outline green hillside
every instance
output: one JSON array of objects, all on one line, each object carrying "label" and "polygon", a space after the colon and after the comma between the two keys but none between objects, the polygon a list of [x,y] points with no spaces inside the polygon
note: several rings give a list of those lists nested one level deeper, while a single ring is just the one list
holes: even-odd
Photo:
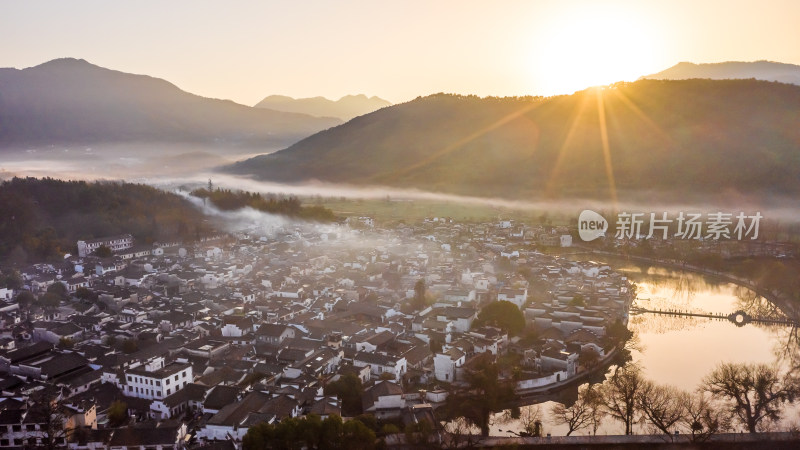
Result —
[{"label": "green hillside", "polygon": [[16,178],[0,183],[0,209],[5,213],[0,216],[0,258],[6,263],[32,262],[59,258],[64,253],[76,253],[76,240],[131,233],[138,243],[147,244],[158,240],[191,239],[206,231],[202,213],[186,200],[176,195],[147,186],[138,184],[103,182],[64,181],[52,179]]},{"label": "green hillside", "polygon": [[576,197],[611,198],[610,174],[621,197],[649,191],[681,198],[688,193],[703,194],[745,193],[770,195],[800,193],[800,86],[753,80],[642,80],[550,98],[484,98],[439,94],[388,107],[311,136],[282,151],[249,159],[224,170],[282,182],[299,182],[311,179],[360,185],[388,185],[470,195],[516,198],[565,198]]}]

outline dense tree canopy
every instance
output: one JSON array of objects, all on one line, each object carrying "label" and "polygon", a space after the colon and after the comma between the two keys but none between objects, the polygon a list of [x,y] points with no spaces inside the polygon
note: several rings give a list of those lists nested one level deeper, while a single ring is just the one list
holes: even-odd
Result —
[{"label": "dense tree canopy", "polygon": [[127,404],[119,400],[115,400],[109,408],[108,413],[109,424],[113,427],[121,426],[124,423],[128,416],[127,408]]},{"label": "dense tree canopy", "polygon": [[243,439],[243,450],[288,449],[312,449],[325,450],[329,449],[356,450],[376,448],[376,435],[372,430],[357,419],[353,419],[343,422],[341,417],[334,415],[322,420],[317,416],[313,414],[300,418],[286,418],[275,424],[263,423],[250,427]]},{"label": "dense tree canopy", "polygon": [[362,413],[362,405],[361,401],[364,391],[361,381],[355,374],[348,374],[339,378],[337,381],[327,384],[324,389],[325,395],[336,395],[342,402],[342,412],[347,416],[354,416]]},{"label": "dense tree canopy", "polygon": [[508,301],[500,300],[491,302],[480,311],[477,318],[473,323],[473,327],[478,327],[486,325],[495,326],[513,335],[518,335],[525,329],[525,319],[523,314],[516,305]]},{"label": "dense tree canopy", "polygon": [[24,284],[24,283],[19,272],[15,270],[6,270],[0,274],[0,288],[7,288],[16,290],[21,288]]},{"label": "dense tree canopy", "polygon": [[[569,198],[609,198],[606,158],[611,161],[617,193],[622,198],[639,196],[643,190],[686,202],[689,196],[738,192],[792,195],[799,192],[800,160],[797,156],[797,123],[800,118],[800,86],[756,80],[642,80],[630,83],[618,83],[607,89],[587,89],[570,95],[539,99],[496,99],[437,94],[393,106],[308,137],[284,150],[238,163],[232,170],[276,181],[296,181],[310,179],[366,185],[378,184],[468,195],[528,199],[542,195]],[[601,108],[609,122],[602,132],[598,119]]]},{"label": "dense tree canopy", "polygon": [[62,299],[67,299],[69,296],[68,290],[65,284],[58,281],[47,287],[47,293],[51,293],[58,296]]},{"label": "dense tree canopy", "polygon": [[633,337],[633,333],[618,319],[606,326],[606,340],[612,345],[618,345],[623,344],[627,341]]},{"label": "dense tree canopy", "polygon": [[329,222],[334,221],[336,217],[331,210],[318,205],[308,206],[303,206],[300,200],[294,196],[285,197],[270,194],[266,196],[259,193],[242,191],[236,191],[221,189],[208,189],[203,188],[192,191],[192,195],[208,200],[217,208],[224,211],[229,211],[249,207],[264,212],[318,222]]},{"label": "dense tree canopy", "polygon": [[483,436],[488,436],[491,422],[491,415],[507,407],[509,402],[514,398],[514,388],[512,383],[500,377],[500,370],[498,366],[491,358],[491,354],[484,353],[465,372],[465,379],[467,386],[464,390],[450,395],[447,399],[447,409],[452,417],[462,417],[480,429]]},{"label": "dense tree canopy", "polygon": [[5,262],[20,263],[60,258],[64,253],[75,253],[77,240],[94,238],[131,233],[139,243],[149,243],[158,240],[191,239],[206,231],[202,213],[183,198],[148,186],[137,184],[105,182],[64,181],[48,178],[15,178],[0,184],[0,209],[4,212],[0,217],[0,255]]}]

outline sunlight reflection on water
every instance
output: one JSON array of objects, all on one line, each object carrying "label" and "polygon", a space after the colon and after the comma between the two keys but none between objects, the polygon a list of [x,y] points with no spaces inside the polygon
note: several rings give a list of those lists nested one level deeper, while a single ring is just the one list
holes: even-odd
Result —
[{"label": "sunlight reflection on water", "polygon": [[[711,319],[707,318],[659,315],[645,313],[631,316],[629,326],[640,343],[631,353],[633,361],[641,365],[647,378],[659,384],[669,384],[687,391],[694,391],[709,372],[721,362],[744,362],[797,367],[800,360],[800,347],[796,329],[785,326],[758,324],[749,324],[739,327],[726,319]],[[742,309],[753,316],[768,317],[783,317],[782,313],[769,302],[747,289],[728,282],[720,282],[702,275],[677,271],[661,267],[641,267],[624,262],[609,260],[612,267],[626,274],[637,286],[637,306],[649,309],[669,309],[705,313],[722,313],[726,315]],[[537,405],[532,405],[522,408],[538,408],[543,412],[545,432],[554,435],[565,435],[568,428],[551,423],[548,412],[555,402],[550,401]],[[497,436],[512,436],[506,430],[522,431],[519,421],[501,421],[501,414],[496,414],[497,423],[492,427],[491,434]],[[619,434],[625,431],[619,422],[605,417],[596,434]],[[784,414],[783,424],[793,423],[800,409],[795,405]],[[572,435],[590,434],[586,429]],[[634,429],[643,432],[640,426]]]}]

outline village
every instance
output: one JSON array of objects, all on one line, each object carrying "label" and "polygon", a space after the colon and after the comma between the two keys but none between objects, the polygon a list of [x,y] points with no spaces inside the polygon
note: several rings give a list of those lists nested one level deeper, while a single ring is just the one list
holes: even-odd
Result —
[{"label": "village", "polygon": [[[119,448],[153,448],[222,443],[238,449],[250,426],[313,414],[319,417],[369,415],[380,421],[402,425],[427,420],[437,424],[437,408],[464,383],[464,374],[482,356],[505,361],[500,376],[512,381],[519,396],[560,388],[599,367],[618,350],[607,335],[610,328],[626,323],[636,287],[606,264],[576,261],[539,252],[540,247],[570,247],[572,240],[567,227],[527,226],[507,219],[489,223],[459,223],[447,218],[429,218],[414,224],[377,225],[371,217],[350,217],[346,223],[330,225],[290,224],[265,226],[208,236],[192,243],[170,242],[139,244],[130,234],[77,242],[78,253],[57,264],[36,264],[20,270],[20,289],[0,289],[0,447],[38,446],[50,438],[52,417],[31,413],[30,405],[43,399],[55,404],[65,430],[81,430],[57,437],[72,449]],[[525,330],[513,332],[477,320],[484,307],[500,301],[511,302],[525,319]],[[331,387],[340,385],[355,379],[362,397],[355,402]]]}]

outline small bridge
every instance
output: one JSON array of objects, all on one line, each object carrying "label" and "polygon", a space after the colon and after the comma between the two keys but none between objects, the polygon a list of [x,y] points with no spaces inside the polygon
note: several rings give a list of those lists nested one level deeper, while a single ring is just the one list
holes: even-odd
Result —
[{"label": "small bridge", "polygon": [[730,314],[699,313],[677,310],[648,309],[636,306],[631,306],[630,312],[636,314],[652,314],[672,316],[698,317],[716,319],[726,319],[740,327],[750,323],[757,323],[772,324],[790,326],[798,326],[798,323],[788,318],[753,317],[744,311],[740,310]]}]

